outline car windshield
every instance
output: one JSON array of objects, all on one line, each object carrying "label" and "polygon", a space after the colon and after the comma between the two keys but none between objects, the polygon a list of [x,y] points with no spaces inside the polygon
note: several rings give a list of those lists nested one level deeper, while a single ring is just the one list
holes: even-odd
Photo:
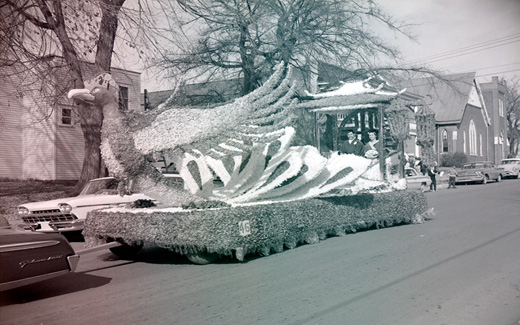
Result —
[{"label": "car windshield", "polygon": [[415,170],[411,169],[406,169],[406,175],[407,177],[416,176],[417,174]]},{"label": "car windshield", "polygon": [[95,194],[99,194],[105,192],[109,192],[115,194],[117,193],[118,182],[112,178],[108,178],[104,179],[98,179],[89,181],[82,190],[80,194],[81,195]]}]

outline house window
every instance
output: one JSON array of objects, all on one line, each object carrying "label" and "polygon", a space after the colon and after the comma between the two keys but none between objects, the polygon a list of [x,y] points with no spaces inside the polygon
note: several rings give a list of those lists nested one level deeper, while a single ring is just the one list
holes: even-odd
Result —
[{"label": "house window", "polygon": [[454,132],[453,130],[452,137],[452,147],[454,152],[456,152],[458,149],[457,144],[457,140],[458,134],[456,129]]},{"label": "house window", "polygon": [[467,132],[463,131],[463,153],[465,154],[467,153],[466,144],[466,133]]},{"label": "house window", "polygon": [[475,124],[473,120],[470,121],[469,130],[469,151],[470,155],[477,155],[477,140],[476,129]]},{"label": "house window", "polygon": [[498,99],[499,107],[499,115],[500,117],[504,117],[504,108],[503,101],[502,99]]},{"label": "house window", "polygon": [[479,135],[480,145],[480,156],[483,156],[483,141],[482,134]]},{"label": "house window", "polygon": [[441,134],[442,140],[442,151],[443,153],[447,153],[449,152],[448,139],[448,133],[446,129],[444,129]]},{"label": "house window", "polygon": [[119,109],[124,111],[128,110],[128,87],[119,86]]},{"label": "house window", "polygon": [[70,107],[61,107],[60,111],[60,115],[59,120],[60,118],[59,124],[61,125],[65,125],[72,126],[73,124],[73,119],[72,108]]}]

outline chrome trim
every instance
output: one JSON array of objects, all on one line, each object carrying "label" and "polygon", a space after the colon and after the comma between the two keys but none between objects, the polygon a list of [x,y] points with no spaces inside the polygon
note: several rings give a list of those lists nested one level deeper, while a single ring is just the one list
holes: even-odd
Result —
[{"label": "chrome trim", "polygon": [[120,203],[115,202],[115,203],[97,204],[78,205],[75,207],[77,208],[91,207],[95,206],[99,206],[100,208],[110,206],[116,206],[122,204],[131,203],[129,202],[118,202]]},{"label": "chrome trim", "polygon": [[88,254],[94,252],[111,248],[116,247],[122,246],[123,245],[116,241],[112,242],[111,242],[99,245],[93,247],[87,248],[77,251],[76,250],[76,255],[80,256],[86,254]]},{"label": "chrome trim", "polygon": [[13,244],[1,245],[0,248],[0,253],[24,250],[33,249],[58,245],[60,244],[60,241],[54,240],[51,240],[47,241],[29,242]]},{"label": "chrome trim", "polygon": [[80,257],[81,256],[76,254],[74,255],[67,256],[67,260],[70,268],[70,271],[73,272],[75,271],[79,262]]},{"label": "chrome trim", "polygon": [[0,291],[10,290],[11,289],[22,286],[42,281],[59,276],[64,275],[70,272],[69,270],[61,270],[63,271],[59,271],[43,275],[41,275],[29,278],[23,279],[18,280],[4,283],[0,283]]}]

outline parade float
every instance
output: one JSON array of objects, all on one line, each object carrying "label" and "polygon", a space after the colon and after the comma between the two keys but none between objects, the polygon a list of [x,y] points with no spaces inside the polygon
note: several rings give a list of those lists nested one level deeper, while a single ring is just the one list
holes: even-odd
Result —
[{"label": "parade float", "polygon": [[[120,191],[131,191],[135,188],[160,202],[160,206],[137,204],[125,207],[113,207],[90,212],[85,222],[84,234],[86,245],[91,247],[115,240],[125,245],[112,250],[120,255],[132,255],[145,243],[165,248],[187,256],[194,263],[207,264],[224,255],[243,261],[247,253],[265,255],[293,248],[302,243],[315,243],[330,236],[339,236],[363,230],[420,222],[428,212],[426,200],[422,192],[406,190],[406,182],[393,167],[397,155],[384,150],[381,140],[381,155],[369,158],[331,151],[324,155],[317,146],[291,146],[296,133],[293,127],[298,111],[305,110],[312,114],[330,107],[330,100],[341,98],[343,109],[360,108],[364,105],[377,108],[382,117],[377,120],[382,131],[384,106],[400,97],[401,92],[388,92],[364,82],[351,87],[339,97],[329,94],[329,102],[323,103],[323,95],[297,96],[296,85],[287,66],[279,65],[271,77],[258,89],[229,103],[205,107],[175,107],[168,101],[156,109],[146,113],[124,114],[118,110],[116,94],[107,90],[106,84],[113,82],[107,74],[86,85],[87,89],[70,91],[69,97],[102,107],[104,116],[101,151],[105,164],[111,175],[120,180]],[[169,183],[167,178],[151,162],[158,153],[173,160],[183,180],[182,185]],[[345,103],[345,98],[362,93],[363,103]]]}]

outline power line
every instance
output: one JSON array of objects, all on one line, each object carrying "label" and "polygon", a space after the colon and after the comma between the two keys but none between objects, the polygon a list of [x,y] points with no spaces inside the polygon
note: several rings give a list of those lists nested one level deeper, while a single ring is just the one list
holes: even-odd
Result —
[{"label": "power line", "polygon": [[498,65],[483,67],[475,68],[471,69],[467,69],[460,73],[468,72],[472,72],[475,71],[491,69],[496,68],[507,66],[520,64],[520,61],[518,62],[511,63]]},{"label": "power line", "polygon": [[498,72],[490,73],[481,75],[477,75],[474,77],[482,77],[486,76],[502,74],[507,73],[513,72],[520,71],[520,67],[519,69],[510,70]]},{"label": "power line", "polygon": [[471,50],[476,48],[498,43],[511,40],[512,39],[520,37],[520,33],[516,33],[518,34],[514,34],[496,39],[483,42],[464,47],[439,53],[421,58],[410,60],[409,59],[410,62],[417,61],[422,61],[427,60],[431,58],[437,58],[437,57],[449,55],[454,54],[465,51]]},{"label": "power line", "polygon": [[[428,56],[421,58],[407,61],[407,63],[426,61],[433,59],[442,58],[440,57],[450,56],[470,51],[470,52],[466,54],[477,52],[476,51],[472,51],[482,47],[486,47],[485,49],[506,45],[512,43],[519,41],[520,39],[516,40],[515,39],[520,37],[520,33],[515,34],[504,37],[497,39],[479,43],[461,48],[449,51],[439,53],[434,55]],[[495,46],[489,46],[493,44]],[[502,43],[507,41],[507,43]],[[484,49],[480,49],[479,51]]]},{"label": "power line", "polygon": [[454,58],[470,54],[482,51],[489,49],[496,48],[500,46],[506,45],[520,41],[520,39],[506,43],[488,47],[486,48],[480,49],[473,51],[465,53],[457,54],[459,55],[454,55],[449,57],[441,58],[433,60],[429,60],[428,62],[436,62],[440,61]]}]

